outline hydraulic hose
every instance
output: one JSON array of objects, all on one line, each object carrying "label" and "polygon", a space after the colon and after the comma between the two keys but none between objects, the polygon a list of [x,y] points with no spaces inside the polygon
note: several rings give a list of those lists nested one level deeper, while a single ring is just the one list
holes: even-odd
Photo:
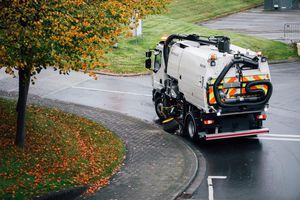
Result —
[{"label": "hydraulic hose", "polygon": [[[253,67],[258,66],[258,63],[252,60],[246,58],[242,58],[240,59],[235,59],[232,61],[227,65],[225,67],[220,74],[216,80],[213,86],[213,90],[216,101],[219,106],[224,108],[229,107],[250,106],[258,106],[266,104],[269,100],[272,94],[273,88],[272,83],[268,80],[264,80],[248,82],[246,85],[245,89],[246,91],[246,95],[256,95],[259,97],[257,98],[244,98],[242,102],[233,101],[229,102],[222,102],[219,92],[219,87],[222,81],[230,69],[236,64],[248,64],[248,65]],[[266,95],[265,92],[261,89],[256,89],[254,90],[250,88],[257,85],[267,85],[268,89]]]}]

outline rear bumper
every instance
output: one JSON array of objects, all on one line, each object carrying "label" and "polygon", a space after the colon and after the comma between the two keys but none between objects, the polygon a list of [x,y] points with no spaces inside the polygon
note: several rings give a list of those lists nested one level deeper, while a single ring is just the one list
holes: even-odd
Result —
[{"label": "rear bumper", "polygon": [[205,140],[213,140],[229,138],[241,137],[254,135],[265,134],[269,133],[269,129],[267,128],[264,128],[260,129],[256,129],[245,131],[230,132],[215,134],[206,134],[205,136]]}]

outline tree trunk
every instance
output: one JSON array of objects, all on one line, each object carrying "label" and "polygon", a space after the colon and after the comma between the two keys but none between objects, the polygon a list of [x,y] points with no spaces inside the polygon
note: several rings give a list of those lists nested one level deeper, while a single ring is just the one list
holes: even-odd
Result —
[{"label": "tree trunk", "polygon": [[19,95],[17,105],[17,130],[16,134],[15,143],[17,146],[22,148],[24,147],[25,135],[25,120],[26,106],[28,93],[30,82],[30,71],[25,69],[20,69],[19,72]]}]

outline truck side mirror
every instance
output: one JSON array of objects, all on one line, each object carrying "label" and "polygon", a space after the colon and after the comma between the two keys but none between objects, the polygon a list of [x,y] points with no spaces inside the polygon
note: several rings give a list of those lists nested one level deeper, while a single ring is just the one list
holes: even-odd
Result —
[{"label": "truck side mirror", "polygon": [[151,64],[152,64],[151,58],[147,58],[145,61],[145,68],[150,69],[151,68]]},{"label": "truck side mirror", "polygon": [[149,50],[147,51],[146,52],[146,57],[149,58],[152,56],[152,52],[153,51]]}]

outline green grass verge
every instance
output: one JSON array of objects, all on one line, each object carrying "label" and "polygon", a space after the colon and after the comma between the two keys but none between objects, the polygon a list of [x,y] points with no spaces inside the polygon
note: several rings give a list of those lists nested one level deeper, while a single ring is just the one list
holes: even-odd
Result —
[{"label": "green grass verge", "polygon": [[54,109],[43,108],[35,106],[28,106],[26,124],[26,147],[23,149],[19,149],[14,146],[14,141],[16,126],[15,102],[2,99],[0,99],[0,199],[29,199],[37,195],[41,195],[51,191],[56,191],[74,186],[89,185],[89,193],[94,191],[101,186],[107,184],[109,177],[118,169],[124,158],[125,152],[125,147],[119,138],[108,130],[96,123],[86,119]]},{"label": "green grass verge", "polygon": [[169,11],[165,14],[161,15],[147,17],[143,22],[143,38],[123,38],[120,40],[118,49],[113,49],[107,56],[107,62],[109,66],[99,69],[117,73],[128,73],[145,72],[144,65],[144,54],[147,48],[154,48],[157,43],[162,36],[177,33],[185,34],[194,33],[205,36],[214,35],[225,35],[230,37],[233,44],[256,51],[261,51],[271,60],[276,60],[287,59],[293,57],[297,57],[296,49],[280,42],[228,32],[214,30],[196,25],[195,22],[199,22],[238,11],[258,5],[262,3],[262,0],[230,0],[232,1],[224,0],[173,0],[171,4],[168,7]]},{"label": "green grass verge", "polygon": [[226,15],[257,6],[263,4],[263,0],[173,0],[171,4],[168,7],[169,12],[165,15],[168,17],[174,19],[178,19],[182,21],[194,23],[212,19],[218,17]]}]

